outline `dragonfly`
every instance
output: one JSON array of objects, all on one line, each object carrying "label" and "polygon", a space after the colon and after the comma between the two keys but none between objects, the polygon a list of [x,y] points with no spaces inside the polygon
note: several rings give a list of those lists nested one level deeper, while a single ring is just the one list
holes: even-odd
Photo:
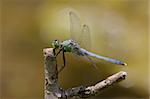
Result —
[{"label": "dragonfly", "polygon": [[[88,25],[85,24],[81,25],[80,19],[74,12],[70,11],[69,13],[70,23],[70,27],[71,39],[66,40],[61,42],[60,41],[56,39],[57,40],[52,41],[52,46],[54,50],[54,52],[53,50],[55,56],[56,56],[61,52],[62,52],[63,58],[63,68],[66,64],[65,55],[66,52],[72,53],[78,56],[83,56],[87,57],[87,59],[91,62],[92,62],[93,65],[95,65],[93,61],[92,61],[90,57],[92,57],[102,60],[115,64],[122,65],[127,65],[126,63],[119,60],[103,56],[93,53],[81,47],[80,46],[77,42],[77,41],[81,43],[81,44],[85,46],[85,48],[90,49],[91,44],[89,43],[91,42],[90,35],[90,30],[88,26]],[[56,53],[56,49],[60,50]]]}]

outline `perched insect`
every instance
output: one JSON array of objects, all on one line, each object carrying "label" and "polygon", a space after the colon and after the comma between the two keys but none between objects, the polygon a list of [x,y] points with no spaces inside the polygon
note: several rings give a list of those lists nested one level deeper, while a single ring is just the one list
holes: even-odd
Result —
[{"label": "perched insect", "polygon": [[108,62],[110,62],[116,64],[123,65],[127,65],[127,64],[121,61],[114,59],[98,55],[91,52],[85,49],[81,48],[77,42],[75,41],[81,41],[81,43],[83,43],[86,47],[88,50],[90,47],[90,43],[89,43],[91,39],[90,38],[90,30],[88,26],[84,24],[85,25],[81,26],[80,20],[78,16],[74,13],[73,12],[69,12],[70,21],[70,25],[71,39],[63,41],[63,42],[58,41],[60,40],[54,40],[52,43],[52,45],[54,49],[54,54],[56,49],[59,49],[58,54],[57,52],[56,57],[60,52],[64,52],[63,53],[64,67],[65,65],[65,52],[72,52],[74,54],[81,56],[86,56],[91,63],[93,61],[89,58],[92,57],[94,57],[98,59],[104,60]]}]

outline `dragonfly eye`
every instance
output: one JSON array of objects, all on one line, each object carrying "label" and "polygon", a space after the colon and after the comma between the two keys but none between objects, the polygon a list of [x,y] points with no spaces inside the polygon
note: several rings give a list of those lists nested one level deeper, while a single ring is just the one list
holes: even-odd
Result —
[{"label": "dragonfly eye", "polygon": [[59,40],[56,39],[52,42],[57,42]]},{"label": "dragonfly eye", "polygon": [[58,41],[57,39],[52,42],[52,47],[55,48],[59,48],[60,46],[60,44],[59,39]]}]

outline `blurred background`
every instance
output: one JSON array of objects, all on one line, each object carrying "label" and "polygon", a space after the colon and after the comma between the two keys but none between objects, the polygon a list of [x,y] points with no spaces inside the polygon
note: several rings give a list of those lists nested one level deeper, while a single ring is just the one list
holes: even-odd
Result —
[{"label": "blurred background", "polygon": [[[65,68],[59,75],[59,81],[62,87],[66,89],[72,87],[81,85],[85,85],[85,86],[94,84],[110,75],[119,71],[126,71],[128,74],[126,80],[119,83],[95,96],[89,99],[97,99],[101,98],[104,99],[108,98],[123,99],[130,99],[137,98],[148,99],[149,94],[148,89],[148,46],[148,0],[78,0],[54,0],[56,1],[48,0],[3,0],[1,4],[1,17],[2,19],[1,24],[2,28],[1,35],[1,69],[0,67],[1,78],[0,82],[1,88],[1,99],[44,99],[44,70],[43,55],[42,50],[47,47],[51,47],[51,41],[55,39],[64,40],[70,38],[70,33],[69,31],[70,25],[68,12],[71,11],[75,12],[81,20],[81,22],[86,24],[90,27],[91,33],[91,41],[92,45],[90,51],[94,52],[94,53],[118,59],[128,63],[128,66],[122,66],[116,65],[103,61],[92,58],[96,62],[98,69],[93,68],[91,64],[87,60],[74,58],[73,55],[69,54],[66,55],[67,64]],[[58,58],[58,64],[62,64],[61,55]]]}]

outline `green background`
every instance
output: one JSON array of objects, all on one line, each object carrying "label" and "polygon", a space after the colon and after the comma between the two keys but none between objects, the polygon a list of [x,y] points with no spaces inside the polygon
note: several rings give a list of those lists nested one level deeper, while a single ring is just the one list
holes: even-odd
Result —
[{"label": "green background", "polygon": [[[92,45],[90,51],[94,52],[94,53],[118,59],[126,62],[129,65],[124,67],[123,66],[115,65],[107,62],[92,58],[96,62],[98,69],[93,68],[91,64],[82,58],[79,59],[68,53],[66,55],[67,64],[65,68],[59,75],[59,81],[62,87],[66,89],[72,87],[83,85],[92,85],[110,75],[119,71],[126,71],[128,74],[127,79],[95,96],[89,99],[110,98],[126,99],[141,98],[148,98],[149,95],[148,90],[148,47],[148,0],[78,0],[54,0],[56,1],[48,0],[3,0],[1,4],[1,72],[1,78],[0,82],[1,86],[1,99],[44,99],[44,70],[43,55],[42,50],[47,47],[51,47],[51,41],[55,39],[64,40],[70,38],[69,25],[69,19],[68,12],[71,11],[75,12],[80,18],[82,23],[86,24],[90,27],[91,33],[91,41]],[[60,56],[58,58],[58,64],[62,64],[62,60]]]}]

